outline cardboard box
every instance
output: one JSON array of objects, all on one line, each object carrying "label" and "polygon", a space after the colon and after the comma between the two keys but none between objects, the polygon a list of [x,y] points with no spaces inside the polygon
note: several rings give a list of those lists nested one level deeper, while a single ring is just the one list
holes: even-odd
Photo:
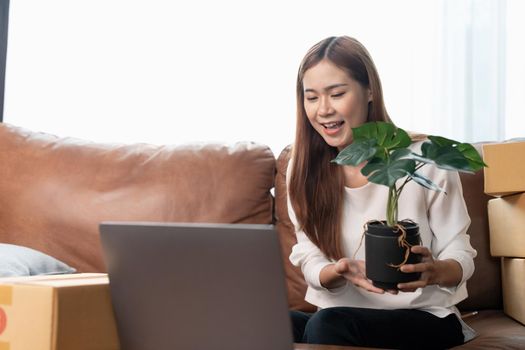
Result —
[{"label": "cardboard box", "polygon": [[521,192],[525,192],[525,140],[518,142],[512,142],[488,144],[483,145],[483,160],[488,165],[484,169],[484,190],[486,194],[494,196],[502,196]]},{"label": "cardboard box", "polygon": [[515,257],[525,258],[525,193],[499,198],[488,200],[488,214],[490,238],[490,251],[492,256]]},{"label": "cardboard box", "polygon": [[502,270],[502,282],[503,298],[504,312],[511,317],[525,325],[525,298],[523,297],[525,294],[525,259],[517,258],[502,258],[501,266]]},{"label": "cardboard box", "polygon": [[71,274],[64,275],[0,278],[0,350],[55,350],[120,349],[115,320],[112,307],[109,289],[109,282],[106,274]]}]

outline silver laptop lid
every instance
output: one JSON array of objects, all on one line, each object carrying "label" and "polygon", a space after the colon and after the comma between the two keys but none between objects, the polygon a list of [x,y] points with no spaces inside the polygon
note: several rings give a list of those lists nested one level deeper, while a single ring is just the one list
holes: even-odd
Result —
[{"label": "silver laptop lid", "polygon": [[122,349],[129,350],[167,349],[196,350],[222,349],[227,350],[291,350],[293,339],[287,301],[284,272],[278,236],[273,226],[269,225],[154,223],[138,222],[108,222],[100,224],[101,240],[110,281],[110,288]]}]

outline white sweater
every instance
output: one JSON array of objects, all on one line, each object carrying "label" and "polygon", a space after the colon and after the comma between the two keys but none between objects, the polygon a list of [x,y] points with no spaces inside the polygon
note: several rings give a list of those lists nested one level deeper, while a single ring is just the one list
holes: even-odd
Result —
[{"label": "white sweater", "polygon": [[[439,317],[444,317],[452,313],[459,315],[456,304],[467,297],[466,281],[472,276],[474,269],[473,259],[477,254],[470,244],[470,238],[466,233],[471,221],[463,198],[461,183],[457,172],[443,170],[431,165],[426,165],[417,172],[424,175],[446,191],[445,193],[428,190],[412,181],[405,186],[398,202],[398,215],[400,220],[407,218],[419,223],[419,231],[423,246],[429,247],[435,259],[454,259],[462,266],[463,276],[457,287],[446,288],[435,285],[425,287],[410,293],[401,292],[396,295],[369,292],[350,283],[336,289],[326,289],[321,285],[319,277],[321,269],[334,261],[329,259],[311,242],[303,231],[299,230],[296,216],[288,199],[288,210],[290,218],[295,227],[298,243],[293,246],[290,261],[296,266],[300,266],[308,286],[305,300],[321,308],[341,306],[382,309],[418,309],[427,311]],[[386,186],[368,183],[360,188],[351,188],[345,187],[342,230],[344,255],[351,258],[358,247],[363,233],[363,224],[370,220],[385,220],[388,190]],[[466,342],[474,336],[474,332],[462,322]],[[357,253],[356,259],[365,260],[365,240]],[[291,162],[289,163],[287,180],[290,178]]]}]

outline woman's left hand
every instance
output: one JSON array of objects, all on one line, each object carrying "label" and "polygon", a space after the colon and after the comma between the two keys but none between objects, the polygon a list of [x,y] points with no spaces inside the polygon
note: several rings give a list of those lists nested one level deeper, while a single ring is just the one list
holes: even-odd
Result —
[{"label": "woman's left hand", "polygon": [[411,253],[420,254],[422,257],[421,262],[416,264],[405,264],[400,269],[401,271],[406,273],[421,272],[420,279],[412,282],[402,283],[398,284],[399,290],[403,292],[413,292],[419,288],[422,288],[431,285],[438,284],[442,286],[451,287],[456,285],[461,281],[462,275],[462,269],[460,264],[456,261],[451,259],[443,260],[435,260],[427,247],[418,245],[411,247]]}]

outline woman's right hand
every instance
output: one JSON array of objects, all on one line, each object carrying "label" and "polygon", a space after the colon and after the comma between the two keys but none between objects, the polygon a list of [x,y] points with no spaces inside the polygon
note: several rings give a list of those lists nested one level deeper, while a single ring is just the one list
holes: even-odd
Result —
[{"label": "woman's right hand", "polygon": [[[348,258],[340,258],[334,266],[334,271],[339,275],[343,277],[350,282],[356,286],[375,293],[384,294],[385,290],[374,286],[370,280],[366,278],[365,262],[362,260],[352,260]],[[387,291],[393,294],[397,294],[397,291]]]}]

